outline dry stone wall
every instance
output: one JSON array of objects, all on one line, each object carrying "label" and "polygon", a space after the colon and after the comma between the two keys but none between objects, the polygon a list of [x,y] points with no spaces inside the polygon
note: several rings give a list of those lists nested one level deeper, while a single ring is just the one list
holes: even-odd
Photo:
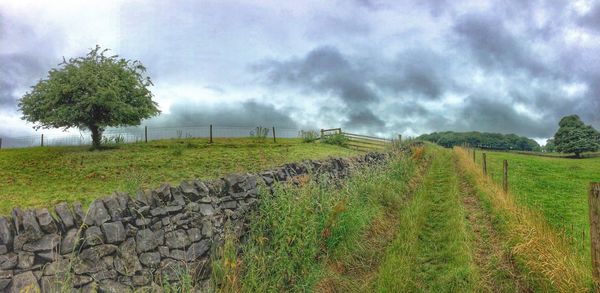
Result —
[{"label": "dry stone wall", "polygon": [[370,153],[363,156],[349,159],[333,158],[326,160],[287,164],[258,174],[231,174],[217,180],[199,180],[185,181],[175,187],[166,184],[155,190],[140,192],[134,197],[122,192],[93,202],[85,213],[81,203],[55,205],[53,214],[47,209],[14,209],[11,216],[0,217],[0,291],[9,292],[55,292],[73,288],[75,292],[124,292],[147,288],[151,291],[160,291],[160,284],[167,282],[177,282],[181,273],[189,273],[197,280],[207,286],[210,273],[210,255],[223,241],[225,223],[230,222],[239,237],[243,235],[248,223],[246,217],[259,201],[259,189],[262,185],[274,195],[273,187],[276,182],[287,182],[296,183],[299,175],[325,176],[340,179],[349,175],[354,168],[381,163],[387,159],[387,155],[379,153]]}]

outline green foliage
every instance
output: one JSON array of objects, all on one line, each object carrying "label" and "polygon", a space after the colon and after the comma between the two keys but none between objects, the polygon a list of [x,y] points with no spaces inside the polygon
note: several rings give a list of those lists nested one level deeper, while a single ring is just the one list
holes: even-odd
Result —
[{"label": "green foliage", "polygon": [[58,67],[50,70],[47,77],[41,80],[19,100],[19,107],[23,114],[23,119],[36,124],[35,128],[76,128],[91,130],[93,143],[96,148],[100,146],[103,129],[110,127],[116,127],[134,125],[139,125],[142,119],[150,118],[160,113],[148,87],[152,85],[150,78],[145,74],[146,68],[138,61],[133,61],[121,58],[117,55],[110,56],[106,55],[107,49],[102,50],[98,45],[84,57],[73,58],[63,61]]},{"label": "green foliage", "polygon": [[346,146],[348,141],[348,138],[342,134],[341,134],[337,133],[339,134],[328,135],[323,138],[322,137],[322,142],[328,144],[340,146]]},{"label": "green foliage", "polygon": [[270,129],[265,127],[259,126],[257,126],[254,130],[250,131],[250,137],[252,137],[255,142],[264,142],[269,134],[270,130]]},{"label": "green foliage", "polygon": [[577,115],[570,115],[562,118],[559,123],[559,128],[554,137],[555,145],[556,143],[556,150],[563,153],[574,153],[578,158],[582,152],[592,152],[598,150],[600,147],[599,141],[600,139],[600,135],[592,126],[584,124]]},{"label": "green foliage", "polygon": [[[230,172],[255,172],[288,162],[301,161],[307,159],[321,159],[330,156],[348,156],[358,154],[354,150],[323,144],[303,144],[300,139],[279,139],[277,144],[257,144],[247,138],[215,138],[213,144],[209,144],[208,139],[195,138],[183,142],[176,140],[159,140],[146,143],[126,144],[101,152],[89,152],[87,147],[40,147],[17,149],[1,149],[0,154],[0,214],[8,214],[13,207],[48,207],[63,201],[69,202],[81,201],[85,204],[116,190],[121,191],[134,192],[139,188],[156,188],[161,181],[177,185],[183,180],[194,178],[216,178]],[[185,146],[181,151],[185,155],[175,156],[174,144]]]},{"label": "green foliage", "polygon": [[551,153],[556,151],[556,147],[554,139],[553,140],[552,138],[547,140],[545,146],[543,147],[543,151]]},{"label": "green foliage", "polygon": [[[229,264],[224,270],[223,265],[218,266],[217,282],[220,288],[236,288],[235,292],[311,292],[323,276],[328,258],[342,259],[369,248],[363,247],[363,240],[373,220],[382,215],[385,206],[398,207],[404,197],[407,183],[412,176],[414,168],[413,161],[404,157],[389,166],[367,169],[351,178],[339,190],[323,179],[318,183],[310,182],[300,188],[286,185],[277,187],[277,196],[264,196],[257,212],[250,219],[251,224],[248,241],[240,245],[242,253],[239,260],[232,259],[233,254],[224,254],[228,261],[220,260],[220,264]],[[231,272],[232,264],[241,263],[241,271],[235,271],[236,277],[223,272]],[[240,282],[234,286],[233,281]]]},{"label": "green foliage", "polygon": [[458,132],[449,131],[445,132],[436,132],[419,136],[417,139],[433,142],[442,146],[447,147],[459,146],[465,143],[469,144],[471,146],[491,149],[506,150],[510,150],[533,151],[539,149],[539,144],[534,140],[524,137],[520,137],[514,134],[509,134],[507,135],[495,133],[465,132]]},{"label": "green foliage", "polygon": [[301,130],[299,133],[299,135],[302,139],[303,142],[308,143],[316,141],[319,137],[319,136],[318,132],[311,130]]}]

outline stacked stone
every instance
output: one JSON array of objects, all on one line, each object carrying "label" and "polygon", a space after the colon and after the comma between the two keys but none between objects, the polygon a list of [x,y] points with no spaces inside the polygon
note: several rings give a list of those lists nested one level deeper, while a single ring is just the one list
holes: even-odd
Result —
[{"label": "stacked stone", "polygon": [[288,164],[257,174],[232,174],[218,180],[206,181],[199,180],[185,181],[176,187],[165,184],[155,190],[138,193],[135,198],[125,193],[116,193],[109,197],[93,201],[85,214],[80,203],[69,205],[65,203],[58,204],[52,213],[47,209],[14,209],[11,217],[0,217],[0,290],[10,292],[40,292],[54,292],[73,288],[82,292],[126,292],[145,287],[159,291],[161,282],[177,282],[181,273],[189,273],[197,281],[207,285],[210,272],[210,251],[223,242],[225,222],[230,221],[238,237],[243,237],[248,227],[247,216],[259,201],[259,189],[261,185],[271,190],[276,182],[294,182],[298,176],[310,174],[338,179],[344,178],[350,174],[352,166],[380,164],[386,160],[386,155],[371,153],[354,159],[333,159]]}]

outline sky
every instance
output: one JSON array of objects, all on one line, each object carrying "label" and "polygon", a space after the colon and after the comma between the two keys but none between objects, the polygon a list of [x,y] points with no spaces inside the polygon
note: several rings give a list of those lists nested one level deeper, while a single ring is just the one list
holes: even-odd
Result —
[{"label": "sky", "polygon": [[353,132],[383,136],[411,136],[444,130],[513,133],[544,141],[555,133],[561,116],[578,114],[585,123],[600,128],[600,1],[506,1],[450,1],[444,0],[398,1],[358,0],[338,1],[132,1],[126,0],[80,1],[0,0],[0,136],[22,136],[35,133],[31,124],[24,122],[18,110],[18,99],[65,58],[82,56],[98,44],[125,58],[139,60],[146,66],[154,84],[151,90],[163,114],[142,123],[151,126],[205,125],[210,123],[227,126],[263,125],[302,129],[341,127]]}]

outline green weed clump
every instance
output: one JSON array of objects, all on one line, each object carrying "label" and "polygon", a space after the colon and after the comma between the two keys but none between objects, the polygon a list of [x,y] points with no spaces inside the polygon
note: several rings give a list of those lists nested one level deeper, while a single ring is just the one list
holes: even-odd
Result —
[{"label": "green weed clump", "polygon": [[277,187],[275,196],[263,195],[259,209],[250,219],[251,224],[247,242],[239,246],[240,256],[234,255],[230,249],[225,249],[214,271],[215,282],[223,291],[262,292],[312,291],[327,275],[327,264],[333,261],[341,261],[360,250],[368,249],[363,244],[368,229],[376,218],[382,217],[385,206],[398,206],[403,201],[405,188],[414,171],[414,163],[410,158],[402,157],[390,165],[377,167],[357,173],[339,188],[324,178],[320,178],[319,183],[308,181],[301,188],[285,185]]},{"label": "green weed clump", "polygon": [[302,140],[304,143],[308,143],[316,141],[319,137],[319,135],[316,131],[310,130],[301,130],[299,133],[300,138],[302,138]]},{"label": "green weed clump", "polygon": [[322,142],[333,145],[342,146],[347,146],[348,140],[349,140],[345,135],[341,134],[338,133],[338,134],[329,135],[322,138]]}]

